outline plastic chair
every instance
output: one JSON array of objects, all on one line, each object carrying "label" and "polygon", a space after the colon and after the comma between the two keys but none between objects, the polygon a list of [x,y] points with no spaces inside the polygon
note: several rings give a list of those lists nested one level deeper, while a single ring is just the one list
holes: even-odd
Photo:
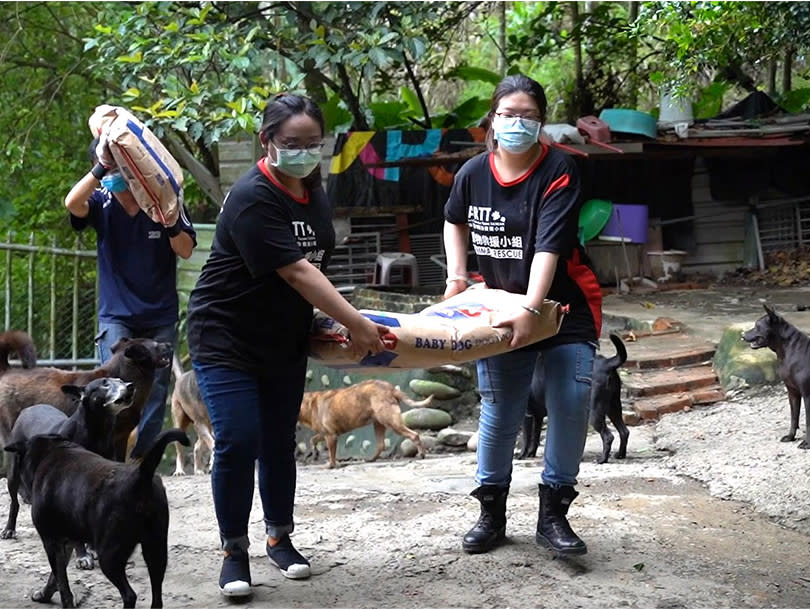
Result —
[{"label": "plastic chair", "polygon": [[373,283],[376,285],[392,285],[392,271],[398,270],[401,271],[401,281],[393,282],[398,285],[403,285],[418,286],[418,267],[416,257],[412,254],[400,252],[383,252],[377,255]]}]

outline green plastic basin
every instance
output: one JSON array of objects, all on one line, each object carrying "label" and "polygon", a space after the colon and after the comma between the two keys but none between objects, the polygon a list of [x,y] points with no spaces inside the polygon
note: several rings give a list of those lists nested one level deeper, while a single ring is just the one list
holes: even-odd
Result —
[{"label": "green plastic basin", "polygon": [[595,238],[603,229],[612,215],[613,205],[611,201],[598,199],[590,199],[584,203],[580,211],[578,222],[580,242],[584,244],[585,242]]}]

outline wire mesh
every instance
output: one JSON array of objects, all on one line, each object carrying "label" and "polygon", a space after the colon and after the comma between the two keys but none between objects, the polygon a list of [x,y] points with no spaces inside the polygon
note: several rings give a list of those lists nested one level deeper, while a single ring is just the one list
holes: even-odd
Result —
[{"label": "wire mesh", "polygon": [[97,294],[95,236],[79,235],[62,239],[42,233],[17,234],[7,233],[5,242],[0,244],[0,283],[3,287],[0,297],[5,329],[22,329],[30,334],[37,349],[39,365],[91,366],[97,362],[94,338],[97,326],[96,308]]}]

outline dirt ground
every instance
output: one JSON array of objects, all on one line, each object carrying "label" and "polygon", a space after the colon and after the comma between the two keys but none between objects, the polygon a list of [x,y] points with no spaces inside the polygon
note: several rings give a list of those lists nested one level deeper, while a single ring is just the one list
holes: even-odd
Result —
[{"label": "dirt ground", "polygon": [[[314,575],[307,581],[286,581],[264,558],[262,517],[257,495],[250,525],[252,570],[255,592],[246,607],[352,607],[375,608],[444,607],[631,607],[658,608],[735,607],[807,607],[810,603],[810,538],[804,506],[782,520],[748,502],[712,496],[711,489],[721,482],[725,498],[750,468],[768,469],[767,461],[702,476],[701,463],[713,461],[712,452],[725,452],[721,439],[747,408],[753,420],[760,419],[763,401],[761,393],[713,407],[714,417],[696,417],[696,411],[668,421],[680,430],[662,443],[654,425],[632,427],[628,459],[597,466],[593,461],[601,445],[597,436],[590,434],[580,476],[580,497],[571,508],[570,519],[590,548],[587,556],[562,560],[534,544],[540,459],[516,461],[508,511],[507,544],[486,555],[466,555],[460,550],[460,537],[477,519],[477,502],[469,496],[476,459],[473,453],[430,455],[424,460],[391,459],[374,463],[350,462],[333,471],[319,464],[300,466],[295,543],[311,559]],[[179,608],[228,606],[215,587],[221,561],[208,476],[164,477],[171,509],[170,556],[164,586],[164,606]],[[48,577],[47,562],[26,506],[22,507],[17,540],[0,540],[0,607],[35,608],[29,594]],[[120,596],[98,569],[85,573],[71,566],[68,577],[80,607],[120,607]],[[792,445],[779,444],[773,430],[763,452],[779,450],[787,457],[779,472],[798,488],[807,487],[807,469],[792,456],[810,457]],[[138,549],[127,570],[141,608],[150,605],[148,578]],[[5,518],[8,499],[4,488],[0,498],[0,518]],[[785,412],[773,416],[773,428],[785,427]],[[783,402],[783,389],[772,390],[774,404]],[[709,475],[717,479],[714,486],[702,483]],[[682,466],[693,455],[699,462]],[[733,423],[717,426],[723,416]],[[733,454],[723,459],[733,464]]]}]

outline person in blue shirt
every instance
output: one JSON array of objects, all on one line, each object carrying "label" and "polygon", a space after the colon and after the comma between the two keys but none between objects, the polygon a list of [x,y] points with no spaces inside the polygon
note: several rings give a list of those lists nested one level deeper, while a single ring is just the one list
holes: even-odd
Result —
[{"label": "person in blue shirt", "polygon": [[[178,300],[176,286],[176,257],[189,258],[196,243],[196,235],[184,206],[175,225],[167,227],[153,221],[139,206],[123,177],[108,154],[102,156],[101,163],[96,155],[98,138],[91,144],[90,153],[95,166],[71,188],[64,201],[73,228],[80,231],[89,226],[95,230],[97,237],[97,260],[99,295],[98,310],[99,327],[96,341],[101,361],[106,362],[111,356],[111,348],[121,338],[146,337],[176,346],[178,315]],[[160,432],[164,419],[171,367],[163,367],[156,371],[153,385],[139,422],[136,441],[129,457],[141,458]]]}]

